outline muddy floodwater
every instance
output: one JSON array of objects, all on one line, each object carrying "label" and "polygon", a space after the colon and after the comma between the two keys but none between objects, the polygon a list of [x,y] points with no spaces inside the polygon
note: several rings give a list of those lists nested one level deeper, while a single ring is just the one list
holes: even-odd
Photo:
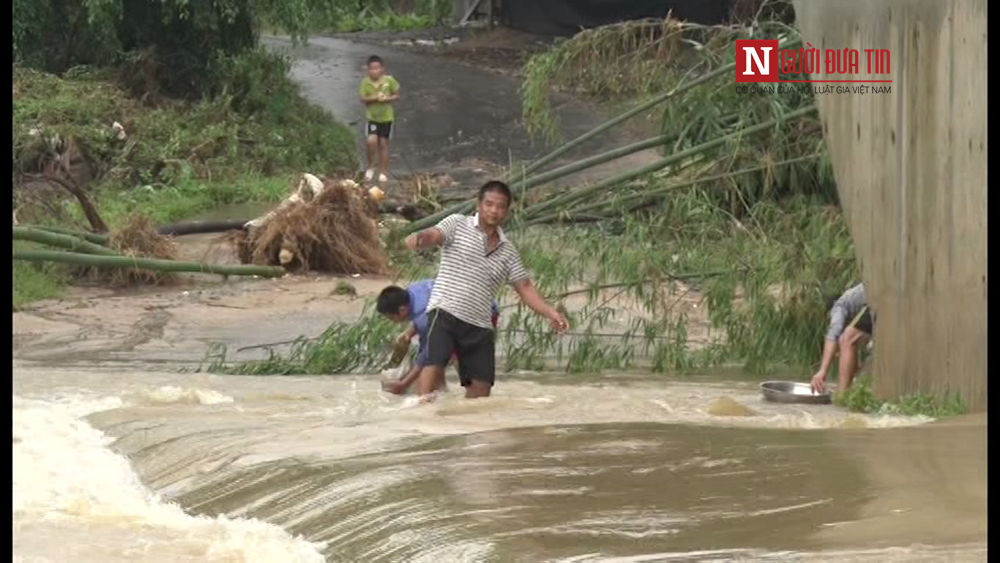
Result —
[{"label": "muddy floodwater", "polygon": [[[971,416],[938,423],[919,418],[851,415],[835,407],[774,405],[762,402],[751,383],[706,378],[694,382],[635,377],[585,383],[570,377],[523,374],[501,378],[494,398],[466,402],[455,390],[430,406],[379,392],[378,376],[296,377],[245,377],[14,366],[14,527],[17,561],[251,561],[255,562],[324,561],[525,561],[986,561],[986,419]],[[724,404],[742,404],[737,413],[718,409]]]}]

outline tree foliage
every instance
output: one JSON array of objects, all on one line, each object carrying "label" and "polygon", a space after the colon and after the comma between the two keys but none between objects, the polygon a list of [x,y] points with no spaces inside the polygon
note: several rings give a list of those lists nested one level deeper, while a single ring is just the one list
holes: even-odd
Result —
[{"label": "tree foliage", "polygon": [[197,97],[212,87],[219,61],[256,48],[260,24],[265,21],[278,25],[298,41],[305,37],[310,8],[309,0],[13,0],[13,61],[17,63],[60,74],[78,65],[121,65],[133,86],[162,89],[163,93],[181,97]]}]

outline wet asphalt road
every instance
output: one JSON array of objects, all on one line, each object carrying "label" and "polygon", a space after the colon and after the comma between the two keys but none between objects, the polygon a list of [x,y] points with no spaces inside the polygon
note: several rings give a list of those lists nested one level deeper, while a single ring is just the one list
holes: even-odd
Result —
[{"label": "wet asphalt road", "polygon": [[[263,43],[270,48],[284,51],[293,61],[291,74],[309,100],[326,109],[357,132],[358,150],[362,150],[363,105],[358,101],[357,89],[364,72],[365,60],[374,53],[386,60],[387,71],[400,82],[402,96],[396,107],[396,123],[393,133],[391,174],[402,175],[418,172],[446,172],[461,181],[484,162],[505,167],[512,161],[527,160],[546,154],[548,148],[539,142],[532,142],[522,125],[522,113],[518,79],[425,54],[400,51],[384,46],[367,45],[338,38],[315,37],[307,45],[294,47],[288,39],[269,37]],[[563,98],[557,102],[564,138],[570,139],[598,125],[607,118],[607,114],[579,102]],[[580,148],[575,155],[593,154],[629,142],[622,134],[613,134],[595,140]],[[601,177],[607,172],[596,171]]]}]

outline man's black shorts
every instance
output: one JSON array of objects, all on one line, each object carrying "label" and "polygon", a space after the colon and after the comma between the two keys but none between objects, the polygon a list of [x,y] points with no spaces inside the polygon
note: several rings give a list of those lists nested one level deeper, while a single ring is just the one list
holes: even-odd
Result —
[{"label": "man's black shorts", "polygon": [[366,124],[367,135],[374,135],[380,138],[390,139],[391,137],[393,122],[378,122],[368,121]]},{"label": "man's black shorts", "polygon": [[440,309],[434,309],[428,313],[430,329],[428,336],[427,365],[445,367],[450,360],[453,352],[457,353],[460,381],[463,387],[469,386],[473,380],[488,383],[491,387],[495,381],[495,348],[494,331],[467,323]]},{"label": "man's black shorts", "polygon": [[873,334],[873,327],[874,323],[872,318],[870,309],[866,306],[861,313],[855,318],[851,325],[858,330],[870,336]]}]

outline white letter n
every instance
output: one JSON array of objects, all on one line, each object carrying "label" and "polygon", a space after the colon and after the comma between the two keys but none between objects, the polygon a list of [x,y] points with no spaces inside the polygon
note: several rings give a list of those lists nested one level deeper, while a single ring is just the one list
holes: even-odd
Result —
[{"label": "white letter n", "polygon": [[754,48],[750,47],[744,47],[746,55],[746,63],[743,75],[751,75],[755,74],[751,70],[751,56],[757,67],[759,75],[765,75],[769,74],[769,51],[774,47],[761,47],[760,50],[764,52],[764,61],[762,62]]}]

